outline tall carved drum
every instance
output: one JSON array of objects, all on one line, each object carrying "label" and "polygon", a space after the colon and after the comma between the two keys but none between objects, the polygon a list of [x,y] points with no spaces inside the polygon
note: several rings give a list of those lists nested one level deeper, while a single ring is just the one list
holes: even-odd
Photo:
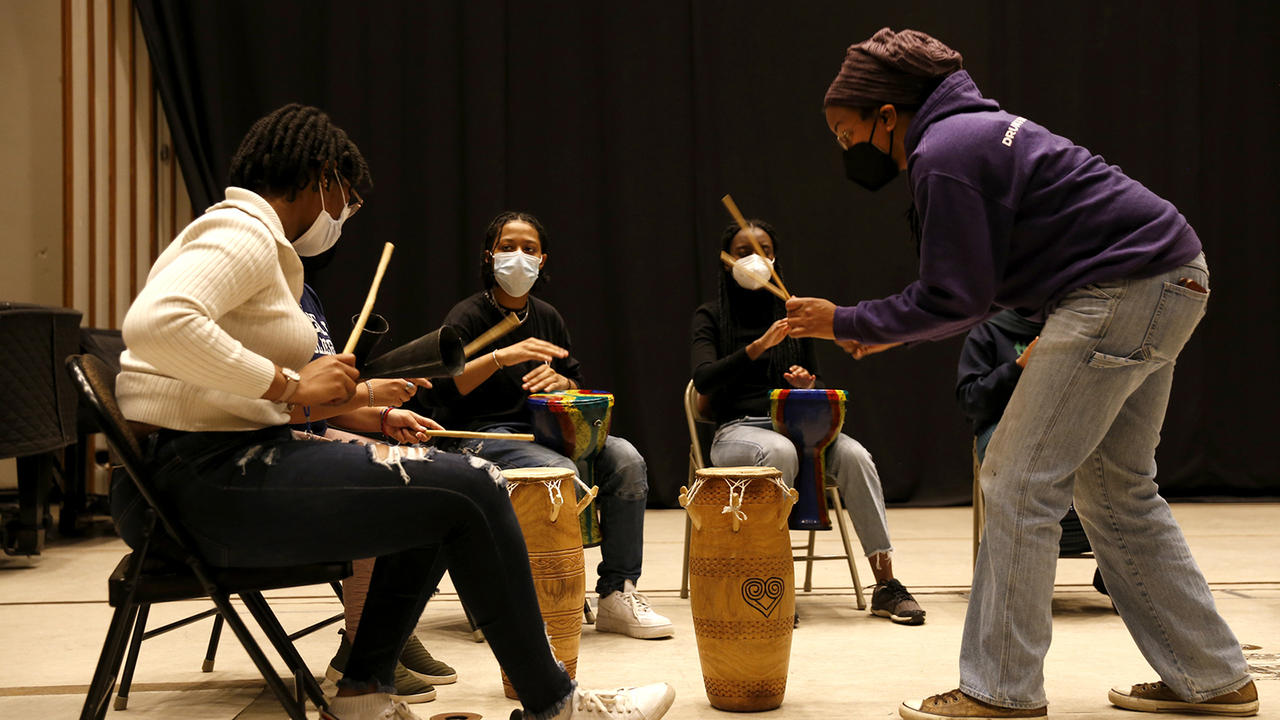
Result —
[{"label": "tall carved drum", "polygon": [[[523,468],[503,470],[512,503],[526,542],[534,585],[554,656],[564,664],[571,678],[575,676],[581,633],[585,587],[583,550],[577,515],[595,495],[590,491],[582,502],[574,502],[574,471],[560,468]],[[504,671],[502,675],[505,696],[519,699]]]},{"label": "tall carved drum", "polygon": [[689,515],[692,527],[689,564],[691,608],[706,693],[712,707],[732,711],[764,711],[781,705],[786,689],[795,603],[793,561],[787,519],[797,493],[784,485],[778,469],[755,466],[698,469],[692,488],[681,488],[680,501]]},{"label": "tall carved drum", "polygon": [[[577,465],[579,476],[586,487],[595,487],[594,460],[604,448],[610,427],[614,396],[607,392],[592,390],[571,390],[562,392],[531,394],[527,399],[535,441],[571,459]],[[602,537],[594,503],[579,517],[583,547],[593,547],[601,543]]]},{"label": "tall carved drum", "polygon": [[796,446],[799,464],[794,484],[799,493],[799,499],[790,517],[790,528],[797,530],[829,530],[831,526],[825,498],[825,451],[841,431],[845,419],[847,394],[845,390],[817,389],[773,389],[770,394],[770,411],[775,431],[788,437]]}]

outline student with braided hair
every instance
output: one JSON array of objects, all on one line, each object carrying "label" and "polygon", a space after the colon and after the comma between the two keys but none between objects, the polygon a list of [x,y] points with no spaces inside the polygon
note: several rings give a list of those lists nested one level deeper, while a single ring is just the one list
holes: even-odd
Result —
[{"label": "student with braided hair", "polygon": [[[300,258],[332,248],[344,223],[362,205],[357,188],[370,186],[369,172],[356,145],[318,109],[294,103],[255,122],[235,156],[227,196],[184,229],[157,260],[122,325],[125,344],[117,390],[121,411],[147,439],[142,443],[161,499],[190,533],[205,559],[216,566],[268,567],[376,557],[361,622],[335,696],[319,714],[323,720],[410,720],[419,717],[391,697],[396,660],[445,568],[525,705],[515,716],[537,720],[612,716],[615,709],[649,720],[661,717],[673,702],[674,690],[665,684],[607,692],[580,690],[553,656],[538,609],[524,542],[500,472],[487,461],[424,447],[347,443],[295,438],[288,425],[292,408],[348,404],[359,380],[352,354],[313,356],[318,336],[299,304],[304,277]],[[113,518],[126,541],[136,544],[144,524],[145,505],[126,491],[113,497]]]},{"label": "student with braided hair", "polygon": [[[798,468],[797,450],[790,439],[774,431],[769,416],[770,390],[782,387],[813,388],[817,381],[817,360],[813,341],[789,338],[783,303],[753,280],[749,265],[759,266],[758,276],[769,277],[768,263],[774,263],[778,234],[768,222],[752,219],[745,230],[730,224],[722,234],[722,250],[739,259],[734,269],[719,272],[719,298],[696,309],[692,325],[693,384],[709,405],[710,415],[719,423],[710,450],[711,462],[718,466],[758,465],[779,468],[787,485],[793,485]],[[882,487],[870,453],[858,442],[842,432],[827,450],[827,466],[847,502],[848,512],[877,582],[872,594],[871,613],[905,625],[923,625],[926,613],[902,584],[894,578]],[[748,234],[755,237],[766,257],[756,256]]]},{"label": "student with braided hair", "polygon": [[1216,609],[1210,589],[1155,482],[1155,455],[1178,356],[1206,310],[1210,274],[1197,233],[1175,207],[1100,157],[983,96],[954,50],[921,31],[884,29],[850,48],[824,102],[828,126],[843,151],[847,178],[868,190],[877,191],[906,169],[920,247],[919,279],[894,296],[840,307],[822,298],[792,298],[786,306],[792,336],[837,339],[855,354],[959,334],[1006,308],[1044,321],[1033,359],[1022,372],[988,448],[980,473],[987,522],[976,562],[961,647],[958,689],[901,705],[899,714],[911,720],[1044,717],[1047,713],[1043,668],[1052,633],[1051,607],[1061,519],[1073,501],[1115,607],[1160,681],[1112,689],[1107,698],[1120,707],[1136,711],[1253,715],[1259,708],[1257,692],[1236,637]]}]

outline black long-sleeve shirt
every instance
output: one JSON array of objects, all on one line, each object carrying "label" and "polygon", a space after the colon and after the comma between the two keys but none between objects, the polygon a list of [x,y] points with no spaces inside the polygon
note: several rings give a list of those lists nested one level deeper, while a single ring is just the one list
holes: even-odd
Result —
[{"label": "black long-sleeve shirt", "polygon": [[957,400],[963,412],[972,424],[975,436],[999,421],[1022,372],[1016,361],[1028,344],[1035,338],[1035,334],[1025,336],[1000,329],[988,321],[972,329],[966,338],[959,360],[956,393]]},{"label": "black long-sleeve shirt", "polygon": [[[522,388],[522,378],[539,364],[535,361],[526,361],[499,369],[465,396],[460,394],[453,378],[433,379],[433,388],[418,395],[424,404],[439,410],[436,418],[449,428],[474,429],[493,424],[515,422],[530,423],[530,415],[526,402],[529,393]],[[552,343],[572,352],[570,335],[562,317],[551,304],[529,295],[528,315],[523,324],[476,353],[475,357],[482,358],[493,351],[533,337]],[[509,311],[501,311],[481,292],[457,303],[446,316],[444,324],[454,326],[465,345],[501,321]],[[571,354],[566,358],[553,360],[551,366],[557,372],[582,387],[582,375],[579,363]]]},{"label": "black long-sleeve shirt", "polygon": [[[692,358],[693,381],[698,392],[710,397],[711,416],[719,423],[746,416],[769,416],[769,394],[772,389],[790,387],[780,372],[771,372],[769,361],[778,346],[768,349],[753,361],[747,354],[745,347],[764,334],[774,321],[771,314],[740,312],[735,308],[736,330],[732,345],[734,351],[722,357],[719,348],[719,311],[717,302],[708,302],[694,312],[692,323]],[[800,364],[813,375],[818,376],[816,350],[812,339],[800,339]]]}]

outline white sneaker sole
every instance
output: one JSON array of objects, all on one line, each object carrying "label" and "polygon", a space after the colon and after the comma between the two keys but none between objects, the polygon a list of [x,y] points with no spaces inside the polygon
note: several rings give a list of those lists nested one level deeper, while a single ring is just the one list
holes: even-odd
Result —
[{"label": "white sneaker sole", "polygon": [[595,628],[599,632],[623,634],[636,639],[658,639],[674,636],[674,628],[672,624],[653,626],[637,626],[622,624],[613,624],[607,620],[598,618]]},{"label": "white sneaker sole", "polygon": [[1255,700],[1247,703],[1225,704],[1189,703],[1179,701],[1157,700],[1135,697],[1122,688],[1113,688],[1108,693],[1108,699],[1114,705],[1124,709],[1145,712],[1152,712],[1198,714],[1243,717],[1257,715],[1259,708],[1259,702]]},{"label": "white sneaker sole", "polygon": [[652,713],[645,716],[646,720],[657,720],[665,715],[666,713],[673,705],[676,693],[673,687],[667,684],[667,691],[659,705],[653,709]]},{"label": "white sneaker sole", "polygon": [[[923,701],[917,700],[902,703],[899,708],[899,715],[906,720],[1012,720],[1008,716],[990,715],[968,715],[958,718],[922,711],[919,707]],[[1045,718],[1048,714],[1043,714],[1032,718]]]}]

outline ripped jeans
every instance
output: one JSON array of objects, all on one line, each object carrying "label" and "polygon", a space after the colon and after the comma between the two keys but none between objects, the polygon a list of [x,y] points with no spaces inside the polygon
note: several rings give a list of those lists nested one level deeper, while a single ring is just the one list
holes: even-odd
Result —
[{"label": "ripped jeans", "polygon": [[[598,565],[596,591],[602,597],[622,588],[626,579],[637,585],[642,566],[644,514],[648,492],[647,467],[643,458],[631,443],[622,438],[610,435],[595,462],[596,485],[599,489],[596,505],[600,514],[601,534],[601,561]],[[521,441],[484,439],[463,441],[458,447],[462,452],[480,456],[504,469],[528,467],[558,467],[576,470],[575,464],[569,458],[539,444]],[[485,432],[527,433],[532,431],[530,426],[518,422],[482,427]]]},{"label": "ripped jeans", "polygon": [[[525,544],[501,475],[491,463],[421,447],[394,448],[293,438],[287,426],[252,431],[191,433],[163,430],[153,436],[147,455],[156,488],[167,508],[193,537],[200,553],[213,565],[267,567],[377,557],[360,626],[341,684],[356,686],[374,680],[385,690],[393,686],[393,671],[400,652],[446,567],[458,592],[521,697],[530,718],[551,717],[572,694],[574,685],[550,651],[532,582]],[[136,544],[145,506],[127,481],[113,487],[113,517],[124,539]]]}]

